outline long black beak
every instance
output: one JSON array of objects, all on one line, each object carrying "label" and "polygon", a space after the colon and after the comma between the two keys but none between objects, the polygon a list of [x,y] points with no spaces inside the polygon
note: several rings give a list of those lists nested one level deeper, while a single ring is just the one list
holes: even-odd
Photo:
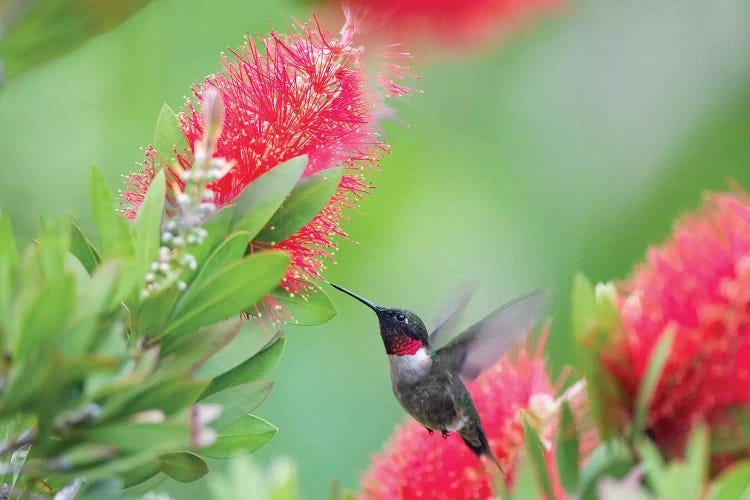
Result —
[{"label": "long black beak", "polygon": [[359,301],[363,303],[372,309],[377,313],[382,311],[382,307],[378,306],[375,304],[356,294],[340,286],[333,283],[328,283],[332,286],[340,291],[345,293],[351,296]]}]

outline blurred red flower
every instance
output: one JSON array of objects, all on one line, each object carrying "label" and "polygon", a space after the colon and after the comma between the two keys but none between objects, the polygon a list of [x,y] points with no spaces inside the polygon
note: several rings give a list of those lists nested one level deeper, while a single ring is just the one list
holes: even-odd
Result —
[{"label": "blurred red flower", "polygon": [[[562,3],[558,0],[384,0],[376,2],[365,0],[344,0],[344,8],[356,12],[358,16],[367,20],[366,36],[388,42],[424,45],[431,45],[434,41],[446,48],[462,48],[495,40],[521,24],[539,11],[549,11]],[[332,16],[341,10],[341,0],[328,1],[327,15]]]},{"label": "blurred red flower", "polygon": [[[655,344],[667,329],[674,330],[674,340],[654,396],[647,422],[647,432],[666,455],[681,455],[692,425],[703,422],[712,426],[712,438],[724,437],[738,445],[740,455],[747,456],[748,440],[738,439],[739,428],[732,412],[750,405],[750,199],[745,193],[709,195],[702,209],[685,217],[676,224],[672,238],[663,245],[649,249],[647,263],[637,268],[630,280],[620,284],[619,310],[622,327],[615,337],[615,343],[602,353],[603,363],[622,389],[626,414],[632,413],[635,398]],[[724,455],[714,457],[714,466],[728,458]]]},{"label": "blurred red flower", "polygon": [[[494,498],[491,475],[479,459],[469,450],[456,433],[452,433],[445,439],[437,435],[431,435],[415,420],[408,418],[385,446],[383,453],[373,458],[373,464],[361,480],[361,491],[356,498],[363,500],[388,499],[438,498],[486,499]],[[555,406],[555,390],[546,371],[540,345],[536,352],[520,351],[512,363],[506,356],[467,386],[479,412],[491,449],[505,471],[505,480],[510,487],[515,481],[517,459],[524,448],[524,438],[521,411],[528,411],[544,420],[550,419],[550,408]],[[565,498],[565,493],[559,481],[553,459],[553,449],[546,450],[547,467],[556,498]],[[584,451],[593,448],[583,440]],[[545,434],[551,434],[552,426],[547,426]]]},{"label": "blurred red flower", "polygon": [[[253,241],[251,250],[272,248],[288,251],[293,261],[282,285],[289,293],[303,293],[311,287],[310,281],[321,277],[320,272],[336,247],[332,240],[334,234],[345,236],[340,224],[344,208],[354,208],[358,199],[371,188],[363,176],[365,171],[374,167],[388,148],[379,138],[376,121],[382,109],[382,95],[402,94],[409,90],[395,84],[391,77],[400,78],[398,74],[381,75],[380,81],[386,85],[384,92],[376,93],[368,90],[361,62],[363,49],[353,44],[354,31],[348,22],[339,38],[334,38],[313,19],[312,25],[304,25],[288,34],[272,31],[267,38],[250,38],[229,57],[222,57],[222,72],[208,77],[193,89],[195,104],[189,100],[179,118],[183,134],[192,148],[203,135],[203,93],[210,88],[217,88],[225,107],[223,127],[214,155],[235,165],[223,178],[209,184],[218,207],[231,203],[245,187],[266,172],[289,159],[306,153],[309,159],[303,178],[326,169],[343,165],[344,173],[336,192],[327,205],[315,218],[288,239],[278,242]],[[125,217],[134,218],[157,168],[164,166],[158,152],[151,148],[147,151],[144,171],[128,176],[129,188],[122,195]],[[188,170],[191,166],[184,157],[179,157],[182,166]],[[387,69],[396,73],[400,67],[392,65]],[[274,307],[267,307],[268,312],[274,313]]]}]

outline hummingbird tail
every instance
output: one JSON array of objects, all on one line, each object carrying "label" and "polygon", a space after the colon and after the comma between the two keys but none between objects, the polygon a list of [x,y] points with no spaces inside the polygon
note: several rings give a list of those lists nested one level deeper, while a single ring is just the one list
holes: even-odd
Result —
[{"label": "hummingbird tail", "polygon": [[469,437],[461,433],[461,436],[466,445],[481,459],[481,457],[486,457],[497,469],[504,476],[504,470],[497,459],[492,452],[489,446],[489,444],[484,433],[478,425],[475,431],[479,431]]}]

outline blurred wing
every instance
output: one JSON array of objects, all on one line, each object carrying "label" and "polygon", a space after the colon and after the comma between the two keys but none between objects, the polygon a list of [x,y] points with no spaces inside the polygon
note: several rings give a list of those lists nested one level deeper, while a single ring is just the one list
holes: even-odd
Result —
[{"label": "blurred wing", "polygon": [[466,285],[461,290],[459,294],[445,307],[440,309],[440,313],[435,320],[433,329],[429,334],[429,340],[431,345],[436,346],[445,341],[449,334],[457,325],[473,293],[473,286]]},{"label": "blurred wing", "polygon": [[498,359],[516,345],[535,325],[549,302],[550,293],[547,288],[530,292],[503,305],[483,319],[469,328],[436,352],[439,360],[466,380],[473,380],[483,371],[494,364]]}]

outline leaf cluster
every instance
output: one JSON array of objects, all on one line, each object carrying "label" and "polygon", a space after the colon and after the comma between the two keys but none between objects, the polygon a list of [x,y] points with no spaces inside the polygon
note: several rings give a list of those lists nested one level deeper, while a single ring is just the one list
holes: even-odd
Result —
[{"label": "leaf cluster", "polygon": [[[270,294],[303,325],[325,322],[336,313],[323,290],[306,298],[290,296],[279,287],[289,266],[290,255],[275,250],[248,253],[250,240],[266,231],[293,233],[318,213],[340,171],[301,179],[307,160],[301,156],[278,166],[250,185],[234,204],[220,209],[203,223],[209,237],[191,249],[199,265],[184,278],[186,288],[166,287],[157,293],[143,294],[144,280],[158,253],[164,220],[167,184],[164,170],[158,172],[134,221],[128,221],[119,214],[115,197],[96,168],[91,171],[91,205],[98,236],[87,236],[74,220],[43,220],[37,240],[19,253],[9,218],[0,214],[0,472],[4,486],[13,494],[51,494],[75,490],[81,498],[98,498],[141,483],[159,474],[181,481],[193,481],[209,471],[204,457],[234,457],[256,451],[278,432],[275,426],[250,413],[268,396],[273,383],[265,379],[283,352],[285,340],[268,322],[265,326],[258,319],[240,320],[257,313],[259,301]],[[156,134],[157,141],[176,136],[177,119],[167,107],[162,112]],[[174,150],[188,146],[177,143]]]}]

